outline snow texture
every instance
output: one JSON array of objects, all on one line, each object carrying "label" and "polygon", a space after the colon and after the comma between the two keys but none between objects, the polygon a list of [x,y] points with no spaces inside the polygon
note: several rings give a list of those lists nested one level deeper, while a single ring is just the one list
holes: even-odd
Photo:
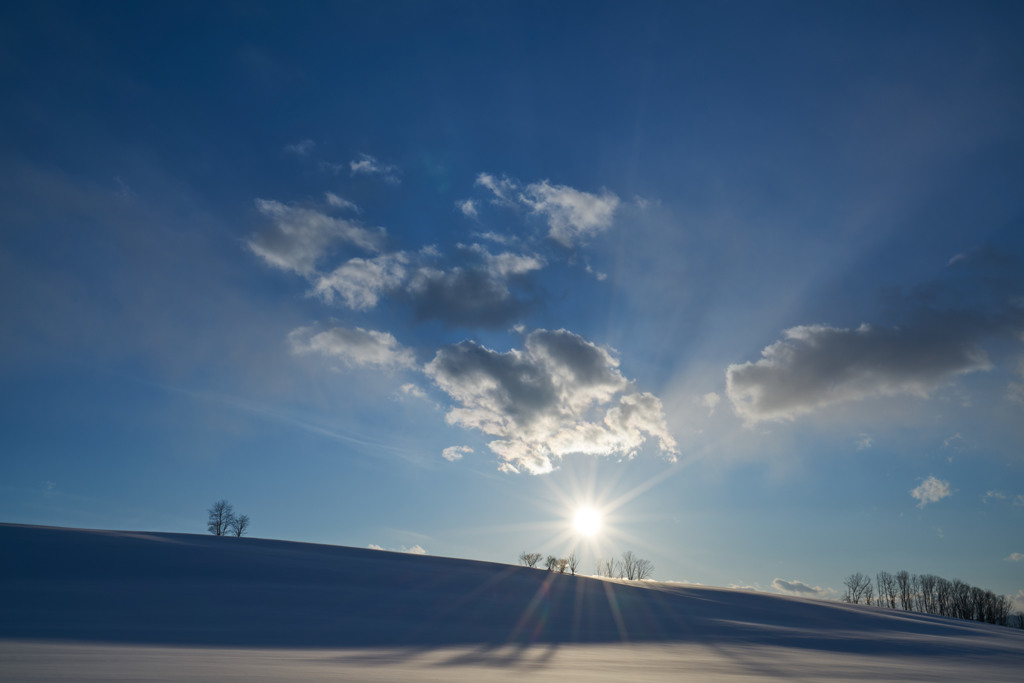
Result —
[{"label": "snow texture", "polygon": [[743,591],[646,582],[638,584],[559,575],[516,566],[352,548],[246,538],[0,525],[0,681],[202,680],[563,680],[670,681],[797,680],[1012,681],[1024,670],[1024,631],[927,615]]}]

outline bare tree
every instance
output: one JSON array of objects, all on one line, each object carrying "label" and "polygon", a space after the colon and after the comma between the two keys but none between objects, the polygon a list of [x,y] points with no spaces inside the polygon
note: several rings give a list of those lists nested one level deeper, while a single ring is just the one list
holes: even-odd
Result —
[{"label": "bare tree", "polygon": [[654,567],[652,562],[646,559],[641,558],[636,561],[635,567],[636,573],[636,580],[644,580],[651,577],[653,573]]},{"label": "bare tree", "polygon": [[913,610],[914,604],[914,593],[915,595],[914,583],[911,579],[911,575],[906,570],[901,570],[896,574],[896,578],[900,603],[900,607],[905,611],[909,611]]},{"label": "bare tree", "polygon": [[873,594],[872,583],[869,577],[861,572],[858,572],[847,577],[843,582],[846,587],[846,591],[842,597],[842,601],[854,604],[870,604],[872,600]]},{"label": "bare tree", "polygon": [[545,560],[545,565],[548,571],[556,571],[558,566],[559,559],[553,555],[548,555]]},{"label": "bare tree", "polygon": [[231,504],[222,499],[216,502],[208,511],[208,529],[214,536],[223,536],[227,534],[234,519],[233,508]]},{"label": "bare tree", "polygon": [[632,551],[626,551],[622,553],[621,562],[621,566],[627,580],[634,580],[636,577],[636,564],[639,558],[635,556]]},{"label": "bare tree", "polygon": [[574,550],[567,559],[568,563],[568,567],[572,575],[576,574],[580,561],[579,557]]},{"label": "bare tree", "polygon": [[250,520],[248,515],[240,515],[231,519],[229,523],[230,531],[237,537],[242,537],[248,528]]},{"label": "bare tree", "polygon": [[524,551],[519,556],[519,562],[527,567],[535,568],[542,557],[542,553],[531,553]]},{"label": "bare tree", "polygon": [[623,571],[619,562],[614,557],[606,560],[599,560],[597,570],[597,575],[612,578],[623,578]]},{"label": "bare tree", "polygon": [[564,574],[568,566],[568,559],[564,558],[559,558],[556,563],[556,570],[560,573]]},{"label": "bare tree", "polygon": [[898,588],[895,576],[885,571],[881,571],[876,574],[876,584],[878,595],[878,605],[895,609],[898,595]]}]

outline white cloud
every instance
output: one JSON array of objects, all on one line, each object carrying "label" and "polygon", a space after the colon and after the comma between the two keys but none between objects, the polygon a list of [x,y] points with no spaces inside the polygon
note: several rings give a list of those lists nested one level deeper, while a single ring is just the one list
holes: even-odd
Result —
[{"label": "white cloud", "polygon": [[351,210],[359,214],[359,209],[355,203],[343,198],[336,194],[331,192],[325,192],[325,199],[330,206],[337,208]]},{"label": "white cloud", "polygon": [[404,396],[422,399],[426,399],[427,395],[424,390],[415,384],[411,383],[407,383],[400,386],[400,391]]},{"label": "white cloud", "polygon": [[477,218],[479,214],[475,203],[473,199],[467,199],[465,200],[456,202],[456,207],[466,216],[472,218]]},{"label": "white cloud", "polygon": [[774,589],[780,592],[798,595],[807,596],[820,597],[826,595],[829,591],[820,587],[809,585],[800,581],[789,581],[779,578],[775,578],[771,584]]},{"label": "white cloud", "polygon": [[464,455],[475,452],[472,448],[467,446],[454,446],[443,448],[442,457],[450,462],[454,462],[463,458]]},{"label": "white cloud", "polygon": [[708,415],[711,416],[714,412],[721,399],[721,397],[715,392],[711,392],[704,394],[701,398],[701,405],[709,410]]},{"label": "white cloud", "polygon": [[766,420],[789,420],[828,405],[879,395],[908,394],[925,398],[943,382],[956,375],[991,368],[988,359],[981,349],[957,335],[922,334],[862,325],[855,330],[818,325],[792,327],[784,332],[784,339],[766,347],[759,361],[730,365],[727,370],[727,394],[736,412],[750,422]]},{"label": "white cloud", "polygon": [[487,445],[501,458],[503,471],[527,470],[534,475],[552,471],[556,460],[571,453],[633,457],[648,438],[656,439],[663,453],[674,458],[677,444],[667,429],[661,401],[650,393],[622,394],[630,384],[618,371],[618,362],[611,352],[567,331],[536,330],[526,337],[523,349],[499,353],[467,340],[441,349],[423,371],[458,404],[447,413],[447,422],[498,437]]},{"label": "white cloud", "polygon": [[1008,497],[1006,494],[1000,491],[994,490],[990,490],[986,492],[983,498],[983,502],[988,502],[991,500],[1004,500]]},{"label": "white cloud", "polygon": [[355,310],[367,310],[376,306],[382,294],[390,290],[400,288],[407,279],[409,258],[403,251],[389,254],[384,254],[371,259],[354,258],[341,265],[332,272],[318,278],[313,289],[326,303],[332,303],[335,295],[340,296],[346,306]]},{"label": "white cloud", "polygon": [[372,544],[367,545],[368,549],[377,550],[385,550],[382,546],[375,544],[370,543]]},{"label": "white cloud", "polygon": [[535,212],[545,217],[549,227],[549,237],[567,247],[609,228],[621,200],[613,193],[605,189],[600,196],[565,186],[551,185],[547,180],[528,185],[519,197],[521,202],[525,204]]},{"label": "white cloud", "polygon": [[873,444],[873,440],[871,436],[862,432],[858,437],[856,444],[856,448],[858,451],[862,450],[866,450],[872,448]]},{"label": "white cloud", "polygon": [[928,503],[933,503],[953,494],[948,481],[940,480],[933,476],[930,476],[918,486],[910,491],[911,496],[920,501],[918,507],[923,509]]},{"label": "white cloud", "polygon": [[1014,497],[1013,505],[1018,506],[1024,506],[1024,495],[1018,495]]},{"label": "white cloud", "polygon": [[522,275],[532,271],[542,269],[545,265],[544,259],[536,255],[515,254],[510,252],[505,252],[498,254],[491,254],[487,248],[479,244],[468,245],[457,245],[463,248],[472,251],[480,255],[485,265],[486,271],[492,278],[504,280],[511,276]]},{"label": "white cloud", "polygon": [[317,333],[312,327],[301,327],[292,331],[288,336],[292,352],[298,354],[317,353],[337,359],[351,367],[373,366],[384,369],[409,368],[415,366],[415,358],[411,350],[402,347],[390,333],[364,329],[359,327],[353,328],[336,327]]},{"label": "white cloud", "polygon": [[529,184],[521,189],[518,183],[505,176],[499,178],[486,173],[479,173],[475,184],[489,190],[494,196],[493,203],[508,207],[523,206],[546,219],[549,229],[548,237],[563,245],[569,247],[611,227],[614,215],[621,202],[617,195],[608,190],[602,190],[600,195],[578,190],[564,185],[553,185],[547,180]]},{"label": "white cloud", "polygon": [[250,249],[270,265],[309,277],[315,273],[317,263],[333,244],[346,242],[370,251],[378,251],[386,233],[383,228],[369,230],[347,220],[334,218],[312,209],[291,207],[277,201],[257,199],[255,203],[259,212],[273,221],[272,227],[251,237],[247,243]]},{"label": "white cloud", "polygon": [[297,143],[286,145],[284,149],[289,152],[301,156],[305,156],[309,154],[315,146],[315,142],[309,139],[305,139]]},{"label": "white cloud", "polygon": [[365,154],[360,154],[359,159],[350,161],[349,168],[352,175],[379,175],[386,181],[392,183],[399,183],[397,175],[397,166],[380,163],[375,157]]},{"label": "white cloud", "polygon": [[424,555],[428,553],[424,548],[417,544],[409,548],[402,547],[402,552],[411,554]]},{"label": "white cloud", "polygon": [[1008,561],[1013,561],[1015,562],[1024,560],[1024,553],[1013,553],[1004,559]]},{"label": "white cloud", "polygon": [[480,173],[477,177],[475,184],[490,190],[495,196],[494,202],[503,205],[514,205],[514,194],[519,186],[515,182],[504,176],[497,178],[486,173]]}]

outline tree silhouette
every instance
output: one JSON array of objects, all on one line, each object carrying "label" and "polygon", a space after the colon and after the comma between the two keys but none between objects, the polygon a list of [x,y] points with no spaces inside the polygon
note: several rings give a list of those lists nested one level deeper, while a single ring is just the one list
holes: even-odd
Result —
[{"label": "tree silhouette", "polygon": [[[223,536],[227,534],[234,519],[233,508],[231,504],[222,499],[214,503],[208,511],[208,528],[209,532],[216,536]],[[245,522],[248,523],[248,517]]]}]

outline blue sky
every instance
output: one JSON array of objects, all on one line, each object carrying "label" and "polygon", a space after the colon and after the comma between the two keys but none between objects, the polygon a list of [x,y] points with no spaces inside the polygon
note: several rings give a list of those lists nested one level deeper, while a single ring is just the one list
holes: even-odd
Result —
[{"label": "blue sky", "polygon": [[[1024,125],[1022,11],[1013,3],[522,3],[172,4],[34,3],[2,9],[0,55],[5,94],[0,123],[0,519],[10,522],[203,533],[207,506],[224,497],[252,518],[252,535],[513,562],[522,550],[581,552],[588,572],[601,556],[632,550],[654,562],[656,578],[834,596],[848,573],[887,570],[932,573],[1024,598]],[[584,503],[604,512],[604,529],[591,539],[577,538],[569,520]]]}]

